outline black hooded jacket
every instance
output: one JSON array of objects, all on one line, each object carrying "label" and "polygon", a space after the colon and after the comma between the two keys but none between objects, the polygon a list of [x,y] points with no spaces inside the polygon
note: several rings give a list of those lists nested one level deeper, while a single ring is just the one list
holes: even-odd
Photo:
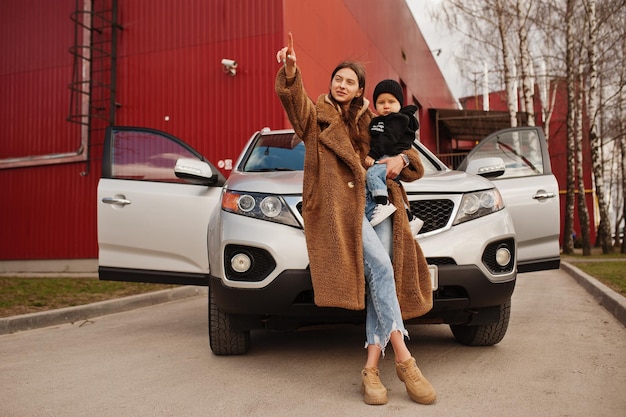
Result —
[{"label": "black hooded jacket", "polygon": [[415,138],[415,134],[419,127],[419,123],[414,115],[417,110],[415,105],[404,106],[398,113],[391,113],[385,116],[378,116],[372,119],[369,127],[371,138],[369,156],[376,160],[385,155],[391,156],[396,155],[410,148]]}]

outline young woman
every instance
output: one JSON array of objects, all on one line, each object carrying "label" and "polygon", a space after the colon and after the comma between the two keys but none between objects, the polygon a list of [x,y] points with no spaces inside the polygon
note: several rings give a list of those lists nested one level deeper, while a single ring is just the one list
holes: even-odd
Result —
[{"label": "young woman", "polygon": [[[379,379],[378,363],[390,341],[394,352],[397,375],[404,382],[411,399],[422,404],[430,404],[436,400],[435,390],[419,370],[405,343],[406,330],[402,320],[423,315],[432,308],[432,288],[426,261],[419,246],[412,235],[406,215],[393,215],[373,228],[365,217],[365,173],[364,162],[369,150],[369,124],[373,115],[365,98],[365,72],[358,63],[343,62],[332,72],[329,93],[321,95],[315,103],[307,96],[296,61],[292,34],[288,33],[288,46],[278,51],[276,58],[282,65],[276,76],[275,90],[297,135],[306,143],[303,186],[303,218],[316,306],[337,307],[357,310],[366,308],[366,338],[367,360],[361,373],[364,401],[368,404],[387,404],[387,391]],[[408,200],[400,182],[390,180],[397,177],[404,181],[413,181],[423,176],[423,168],[416,150],[410,149],[402,154],[380,160],[386,163],[390,202],[400,208]]]}]

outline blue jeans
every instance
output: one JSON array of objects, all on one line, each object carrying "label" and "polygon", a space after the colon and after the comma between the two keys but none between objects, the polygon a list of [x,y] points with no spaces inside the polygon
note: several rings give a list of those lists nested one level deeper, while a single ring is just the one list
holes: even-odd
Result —
[{"label": "blue jeans", "polygon": [[373,197],[382,196],[388,196],[387,184],[386,183],[387,168],[386,164],[374,164],[366,170],[366,202],[365,211],[368,221],[371,219],[376,204]]},{"label": "blue jeans", "polygon": [[389,217],[374,228],[370,224],[365,217],[362,223],[363,244],[366,287],[366,347],[371,344],[380,346],[383,356],[387,344],[393,331],[399,331],[405,336],[409,335],[404,326],[396,291],[393,268],[391,260],[392,248],[392,221]]}]

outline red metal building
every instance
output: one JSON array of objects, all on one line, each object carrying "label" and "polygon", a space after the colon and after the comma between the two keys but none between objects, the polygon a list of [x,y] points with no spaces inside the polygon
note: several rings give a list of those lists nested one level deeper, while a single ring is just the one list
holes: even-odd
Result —
[{"label": "red metal building", "polygon": [[[0,264],[5,261],[96,259],[97,255],[96,216],[96,190],[100,172],[104,127],[110,124],[143,126],[164,130],[183,139],[214,162],[234,160],[251,134],[262,127],[281,128],[289,126],[273,88],[276,70],[275,52],[286,43],[286,32],[292,31],[307,90],[312,97],[327,91],[330,73],[337,63],[347,58],[364,62],[368,72],[367,98],[378,79],[395,78],[405,87],[406,101],[418,104],[422,141],[434,150],[436,125],[429,109],[455,109],[457,105],[409,9],[403,0],[356,0],[330,1],[308,0],[66,0],[33,0],[26,2],[4,2],[0,16],[2,30],[0,72],[0,121],[3,125],[0,152],[0,187],[3,203],[0,210]],[[222,64],[223,58],[238,62],[234,76]]]}]

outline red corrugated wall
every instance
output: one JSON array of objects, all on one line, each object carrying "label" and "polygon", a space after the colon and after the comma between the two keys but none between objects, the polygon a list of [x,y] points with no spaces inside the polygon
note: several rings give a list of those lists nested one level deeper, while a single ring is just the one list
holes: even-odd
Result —
[{"label": "red corrugated wall", "polygon": [[[119,0],[119,21],[123,28],[119,35],[118,47],[116,124],[144,126],[163,130],[182,138],[214,162],[237,158],[242,147],[253,132],[263,127],[280,128],[289,126],[273,88],[277,64],[274,58],[276,51],[285,44],[287,29],[294,33],[299,62],[305,72],[306,85],[313,97],[327,90],[331,70],[340,60],[348,58],[363,60],[368,70],[368,98],[377,80],[384,78],[401,79],[407,86],[408,102],[413,98],[421,104],[422,139],[430,128],[426,115],[429,107],[454,108],[454,100],[403,0],[377,1],[247,0]],[[1,35],[0,90],[4,99],[0,104],[1,140],[0,159],[76,151],[80,144],[79,126],[66,121],[69,111],[72,58],[69,49],[73,42],[74,26],[69,16],[76,8],[76,0],[32,0],[3,4],[0,19]],[[29,167],[0,169],[0,187],[3,203],[0,207],[0,260],[96,258],[97,254],[96,217],[96,190],[101,168],[102,136],[100,132],[92,137],[89,149],[90,161]],[[223,58],[237,60],[238,66],[235,77],[225,74],[221,63]]]},{"label": "red corrugated wall", "polygon": [[[71,0],[50,2],[42,1],[3,2],[0,15],[0,95],[2,99],[0,103],[0,159],[15,158],[74,152],[81,146],[78,126],[67,122],[70,96],[68,86],[71,80],[72,58],[68,51],[73,41],[73,27],[69,18],[76,4]],[[0,259],[20,259],[81,258],[93,257],[96,252],[94,220],[97,172],[87,176],[81,175],[86,169],[85,163],[37,166],[26,168],[0,169]]]},{"label": "red corrugated wall", "polygon": [[346,0],[342,2],[330,0],[285,1],[285,29],[293,33],[298,62],[302,70],[307,91],[312,98],[328,91],[331,71],[342,60],[357,60],[365,65],[367,73],[366,97],[371,101],[373,89],[378,81],[387,78],[401,80],[406,86],[406,101],[419,106],[420,132],[422,142],[431,149],[435,150],[435,122],[428,117],[428,108],[457,109],[456,101],[445,81],[434,58],[409,9],[404,0]]},{"label": "red corrugated wall", "polygon": [[[247,1],[243,0],[188,0],[181,2],[165,0],[120,1],[121,19],[124,29],[120,39],[119,79],[117,100],[121,106],[117,112],[117,125],[139,125],[163,130],[182,138],[213,161],[236,158],[245,142],[254,131],[266,126],[274,127],[282,125],[282,115],[278,112],[279,104],[273,92],[273,80],[277,65],[272,56],[281,40],[282,14],[282,0]],[[236,76],[225,74],[221,62],[224,57],[238,62]]]}]

